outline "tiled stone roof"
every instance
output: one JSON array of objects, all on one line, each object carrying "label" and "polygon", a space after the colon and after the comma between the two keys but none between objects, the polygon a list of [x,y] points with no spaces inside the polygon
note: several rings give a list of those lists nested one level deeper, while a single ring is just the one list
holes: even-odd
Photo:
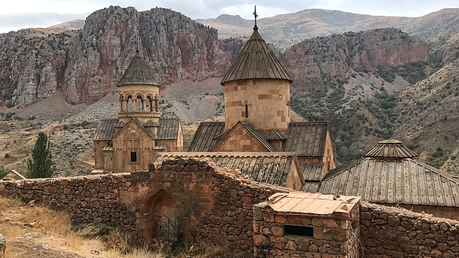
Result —
[{"label": "tiled stone roof", "polygon": [[380,203],[397,204],[438,206],[459,207],[459,180],[442,171],[409,158],[386,160],[367,157],[355,163],[329,171],[325,176],[320,185],[319,192],[325,194],[332,194],[360,196],[365,201]]},{"label": "tiled stone roof", "polygon": [[159,86],[154,77],[150,69],[140,55],[138,50],[131,61],[131,62],[121,78],[118,83],[118,86],[138,84],[145,85],[152,85]]},{"label": "tiled stone roof", "polygon": [[405,146],[400,141],[392,139],[387,139],[389,140],[384,140],[379,142],[373,148],[363,155],[365,157],[369,157],[385,159],[394,159],[412,158],[417,156],[417,154]]},{"label": "tiled stone roof", "polygon": [[325,147],[327,135],[329,128],[329,122],[291,122],[286,133],[284,135],[287,139],[283,145],[282,151],[287,152],[295,152],[299,156],[322,157],[324,156]]},{"label": "tiled stone roof", "polygon": [[262,136],[267,140],[286,140],[286,137],[282,135],[276,131],[274,130],[272,130]]},{"label": "tiled stone roof", "polygon": [[180,120],[177,118],[162,118],[162,116],[159,120],[159,125],[158,134],[156,138],[157,139],[163,140],[176,139],[178,138],[180,124]]},{"label": "tiled stone roof", "polygon": [[238,169],[243,174],[251,178],[256,181],[281,186],[286,186],[286,185],[291,169],[295,162],[295,153],[278,152],[276,153],[262,152],[166,152],[162,153],[159,153],[154,162],[160,165],[162,161],[166,159],[179,157],[184,158],[194,157],[203,158],[210,158],[217,166],[234,170]]},{"label": "tiled stone roof", "polygon": [[[142,130],[148,135],[152,138],[154,139],[158,138],[153,134],[150,131],[144,127],[140,121],[136,118],[131,118],[126,124],[126,125],[131,122],[133,122],[137,124],[140,128]],[[118,135],[123,131],[124,127],[123,128],[115,134],[114,135],[112,138],[112,139],[116,137]]]},{"label": "tiled stone roof", "polygon": [[112,139],[115,134],[115,127],[123,127],[124,123],[115,118],[111,119],[106,119],[99,121],[93,140],[96,141],[108,141],[112,140]]},{"label": "tiled stone roof", "polygon": [[190,152],[204,152],[209,151],[219,142],[221,138],[219,137],[223,134],[225,126],[225,122],[201,122],[197,130],[196,131],[192,141],[187,151]]},{"label": "tiled stone roof", "polygon": [[302,188],[302,191],[311,192],[317,192],[319,188],[320,181],[322,177],[322,173],[324,164],[323,163],[317,164],[307,164],[304,163],[300,164],[300,169],[302,174],[305,181],[305,183]]},{"label": "tiled stone roof", "polygon": [[287,72],[259,33],[257,28],[255,28],[250,38],[243,47],[241,52],[226,74],[221,83],[222,85],[227,82],[239,80],[252,79],[281,79],[293,82]]}]

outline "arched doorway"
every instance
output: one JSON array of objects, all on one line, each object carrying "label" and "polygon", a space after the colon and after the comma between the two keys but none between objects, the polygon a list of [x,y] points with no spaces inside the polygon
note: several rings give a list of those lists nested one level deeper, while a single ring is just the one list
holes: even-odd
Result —
[{"label": "arched doorway", "polygon": [[159,240],[161,242],[173,242],[177,240],[177,223],[175,219],[174,208],[174,201],[171,195],[166,191],[162,189],[148,199],[145,209],[146,213],[146,241],[153,241],[153,239]]}]

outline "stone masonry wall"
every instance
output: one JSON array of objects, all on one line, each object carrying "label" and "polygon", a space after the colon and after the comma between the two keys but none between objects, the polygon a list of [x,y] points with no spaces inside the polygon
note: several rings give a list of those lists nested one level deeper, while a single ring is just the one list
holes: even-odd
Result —
[{"label": "stone masonry wall", "polygon": [[[151,210],[151,202],[158,193],[167,192],[173,199],[176,218],[180,218],[184,227],[182,232],[187,240],[197,242],[205,242],[226,244],[235,251],[241,251],[249,255],[253,254],[254,244],[253,206],[264,201],[274,193],[292,191],[288,189],[255,182],[244,176],[216,166],[213,162],[203,159],[179,159],[166,161],[159,167],[149,166],[149,172],[143,172],[47,179],[37,179],[0,182],[0,195],[27,200],[43,201],[53,207],[61,207],[66,209],[78,219],[114,222],[142,237],[146,237],[149,229],[147,222],[152,220],[148,214]],[[362,248],[360,257],[459,257],[459,221],[431,217],[401,209],[362,202],[360,214],[360,244]],[[314,252],[315,248],[311,242],[307,249]],[[324,239],[333,238],[333,234],[324,234]]]},{"label": "stone masonry wall", "polygon": [[215,175],[215,179],[211,188],[216,189],[213,195],[214,204],[208,216],[204,217],[194,236],[195,242],[204,241],[212,243],[227,242],[232,249],[242,251],[249,254],[253,254],[253,206],[261,202],[266,201],[268,197],[277,192],[287,192],[292,190],[290,189],[256,182],[243,175],[236,175],[223,169],[219,169]]},{"label": "stone masonry wall", "polygon": [[[275,211],[265,202],[254,206],[254,233],[255,257],[263,258],[268,257],[292,257],[299,258],[303,257],[310,258],[354,258],[359,257],[359,247],[358,243],[359,233],[359,203],[350,212],[350,216],[346,218],[336,216],[320,217],[309,214],[291,214],[279,213]],[[308,227],[312,229],[312,236],[305,236],[285,233],[285,226],[291,226]]]},{"label": "stone masonry wall", "polygon": [[361,243],[363,247],[363,253],[362,257],[370,258],[397,257],[421,257],[448,258],[459,257],[459,221],[433,217],[420,213],[416,213],[401,209],[362,202],[360,217],[361,219]]},{"label": "stone masonry wall", "polygon": [[91,220],[116,223],[144,238],[152,235],[148,223],[152,218],[145,215],[151,212],[151,201],[157,193],[165,190],[172,198],[174,202],[174,215],[179,222],[185,238],[190,241],[228,244],[233,249],[249,254],[253,253],[253,205],[266,200],[268,196],[278,192],[286,192],[291,189],[255,182],[245,176],[236,174],[226,169],[216,167],[214,163],[206,159],[176,159],[164,161],[160,167],[149,166],[149,172],[141,172],[48,179],[40,179],[0,182],[0,195],[46,203],[53,207],[61,207],[66,209],[78,220]]},{"label": "stone masonry wall", "polygon": [[13,198],[19,198],[25,201],[34,200],[38,202],[43,202],[55,208],[64,208],[73,214],[75,218],[83,220],[91,220],[116,223],[131,231],[136,230],[135,219],[135,213],[127,205],[120,202],[122,192],[127,190],[133,186],[133,181],[130,174],[115,174],[111,175],[70,177],[66,178],[40,179],[31,179],[25,180],[0,182],[0,195]]}]

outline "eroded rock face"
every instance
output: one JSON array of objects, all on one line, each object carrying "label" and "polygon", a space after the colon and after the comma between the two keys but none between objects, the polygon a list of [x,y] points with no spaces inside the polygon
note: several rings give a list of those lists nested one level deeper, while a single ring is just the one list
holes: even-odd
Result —
[{"label": "eroded rock face", "polygon": [[293,46],[285,53],[282,63],[293,78],[294,84],[301,84],[310,79],[319,79],[326,75],[334,77],[343,78],[349,71],[362,71],[366,70],[370,71],[379,66],[395,66],[413,62],[429,60],[429,56],[427,44],[420,40],[412,37],[405,33],[397,29],[389,28],[391,29],[379,29],[356,33],[352,32],[305,40],[300,43]]},{"label": "eroded rock face", "polygon": [[0,35],[0,71],[0,104],[24,106],[46,98],[62,87],[66,101],[73,103],[90,103],[116,90],[116,84],[138,48],[154,73],[159,84],[164,85],[181,80],[190,79],[203,80],[211,76],[222,76],[231,63],[219,46],[217,31],[204,26],[177,12],[161,8],[140,12],[131,7],[125,8],[112,6],[95,12],[88,17],[83,29],[71,32],[53,33],[48,31],[24,30]]},{"label": "eroded rock face", "polygon": [[1,234],[0,235],[0,257],[3,257],[1,256],[5,253],[6,247],[6,241],[5,237]]}]

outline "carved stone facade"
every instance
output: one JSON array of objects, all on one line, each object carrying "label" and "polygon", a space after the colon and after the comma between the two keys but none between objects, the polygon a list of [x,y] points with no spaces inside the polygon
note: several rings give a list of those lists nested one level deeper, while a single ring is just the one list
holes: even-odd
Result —
[{"label": "carved stone facade", "polygon": [[147,65],[137,52],[118,84],[119,98],[119,106],[118,119],[102,120],[99,124],[94,139],[95,167],[93,173],[116,172],[125,172],[144,171],[148,169],[148,165],[158,152],[171,151],[183,151],[183,140],[180,120],[173,118],[162,118],[159,109],[159,87]]},{"label": "carved stone facade", "polygon": [[254,79],[250,80],[241,80],[228,82],[224,84],[225,102],[225,131],[228,131],[240,121],[246,121],[251,123],[254,128],[262,134],[275,130],[282,134],[286,133],[290,119],[290,86],[289,81],[285,80],[271,79]]}]

